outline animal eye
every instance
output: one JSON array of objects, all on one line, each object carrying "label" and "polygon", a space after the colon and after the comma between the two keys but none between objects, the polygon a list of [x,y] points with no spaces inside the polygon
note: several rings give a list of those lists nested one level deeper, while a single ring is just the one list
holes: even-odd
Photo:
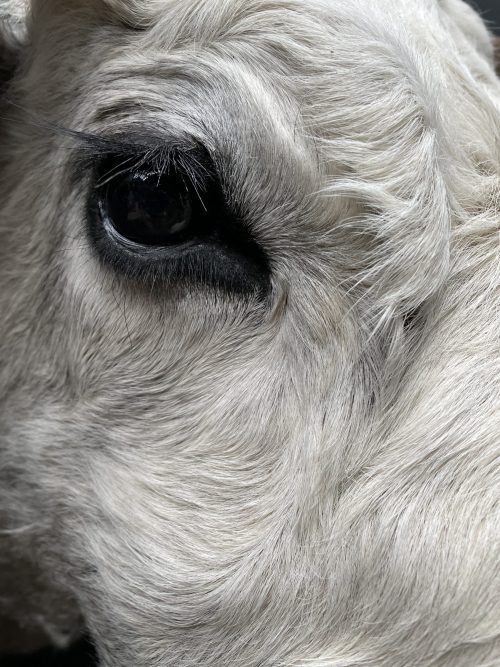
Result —
[{"label": "animal eye", "polygon": [[[190,166],[187,157],[177,163],[172,159],[167,169],[160,170],[158,165],[122,156],[107,156],[96,166],[88,206],[88,227],[91,240],[102,261],[127,277],[153,288],[160,289],[180,283],[190,287],[223,289],[227,292],[265,294],[270,287],[270,269],[266,254],[251,233],[246,223],[235,213],[225,197],[213,164],[204,155],[190,156],[194,163]],[[135,162],[135,167],[125,167]]]},{"label": "animal eye", "polygon": [[125,174],[110,181],[99,200],[99,208],[103,223],[125,240],[148,247],[165,247],[193,240],[197,235],[196,223],[201,221],[196,209],[198,202],[192,200],[195,196],[184,180],[176,174],[162,175],[146,173],[139,171]]}]

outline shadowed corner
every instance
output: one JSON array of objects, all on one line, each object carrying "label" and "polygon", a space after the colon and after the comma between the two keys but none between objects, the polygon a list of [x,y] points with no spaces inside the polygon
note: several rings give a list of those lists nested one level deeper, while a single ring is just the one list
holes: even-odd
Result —
[{"label": "shadowed corner", "polygon": [[42,667],[83,667],[98,667],[98,661],[94,650],[89,641],[82,640],[66,651],[58,651],[54,649],[45,649],[34,654],[26,656],[0,656],[0,663],[1,667]]},{"label": "shadowed corner", "polygon": [[500,76],[500,37],[496,37],[495,40],[495,45],[496,65],[496,70],[498,75]]}]

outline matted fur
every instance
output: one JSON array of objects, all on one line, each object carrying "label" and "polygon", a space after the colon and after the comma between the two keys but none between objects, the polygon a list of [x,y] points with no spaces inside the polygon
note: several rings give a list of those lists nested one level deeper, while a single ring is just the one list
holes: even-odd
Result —
[{"label": "matted fur", "polygon": [[[2,71],[0,186],[0,370],[1,406],[0,475],[0,604],[4,616],[63,645],[87,625],[105,667],[362,667],[494,667],[500,665],[500,499],[499,320],[500,84],[494,74],[492,41],[476,13],[457,0],[33,0],[30,15],[5,31]],[[136,130],[192,137],[205,145],[214,158],[229,200],[242,211],[272,263],[272,293],[268,302],[224,296],[202,288],[146,293],[99,263],[84,231],[88,173],[72,166],[85,147],[58,127],[102,135]],[[16,2],[0,1],[5,16],[16,16]]]}]

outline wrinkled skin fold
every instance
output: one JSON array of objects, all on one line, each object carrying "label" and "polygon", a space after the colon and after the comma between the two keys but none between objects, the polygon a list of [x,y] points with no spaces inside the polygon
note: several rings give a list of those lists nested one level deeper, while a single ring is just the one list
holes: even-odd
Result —
[{"label": "wrinkled skin fold", "polygon": [[[104,667],[409,667],[492,667],[500,663],[500,492],[499,327],[500,83],[495,74],[493,39],[472,9],[458,0],[34,0],[29,4],[0,0],[0,315],[0,617],[11,651],[51,643],[63,647],[88,630]],[[111,138],[128,137],[127,156],[147,141],[168,160],[203,146],[232,226],[242,225],[261,255],[259,289],[236,290],[213,281],[209,254],[201,274],[154,273],[147,261],[134,273],[126,261],[113,261],[95,247],[95,172]]]}]

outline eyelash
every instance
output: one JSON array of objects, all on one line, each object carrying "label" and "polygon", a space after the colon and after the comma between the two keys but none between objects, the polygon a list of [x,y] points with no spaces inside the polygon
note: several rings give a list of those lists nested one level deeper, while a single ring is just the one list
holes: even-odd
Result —
[{"label": "eyelash", "polygon": [[[138,150],[139,143],[133,143],[134,151],[103,151],[104,146],[110,147],[106,140],[103,145],[94,146],[85,156],[91,170],[91,186],[88,198],[88,230],[92,245],[104,263],[126,277],[151,289],[152,285],[162,288],[181,283],[190,287],[215,288],[229,293],[266,295],[270,288],[270,268],[266,253],[256,241],[244,222],[231,210],[226,201],[214,163],[206,150],[202,146],[190,144],[181,151],[178,143],[167,149],[165,145]],[[131,183],[144,181],[155,199],[155,194],[151,189],[151,177],[158,178],[159,195],[172,192],[175,199],[179,191],[179,174],[194,204],[193,223],[188,229],[188,243],[175,240],[162,244],[155,243],[135,244],[127,233],[124,238],[119,235],[120,224],[113,232],[103,218],[102,198],[106,196],[108,185],[125,178],[125,188]],[[156,225],[154,216],[145,222],[151,226],[151,221]],[[174,182],[168,181],[174,172]]]},{"label": "eyelash", "polygon": [[123,158],[123,163],[127,165],[127,170],[140,170],[143,165],[147,163],[158,173],[162,173],[174,164],[185,170],[190,176],[194,183],[204,180],[209,174],[209,169],[207,164],[208,152],[195,140],[174,141],[165,139],[161,140],[153,135],[133,133],[121,133],[108,137],[95,134],[65,130],[77,143],[74,150],[70,170],[73,176],[79,178],[82,172],[93,173],[95,169],[103,159],[111,157],[115,159]]}]

